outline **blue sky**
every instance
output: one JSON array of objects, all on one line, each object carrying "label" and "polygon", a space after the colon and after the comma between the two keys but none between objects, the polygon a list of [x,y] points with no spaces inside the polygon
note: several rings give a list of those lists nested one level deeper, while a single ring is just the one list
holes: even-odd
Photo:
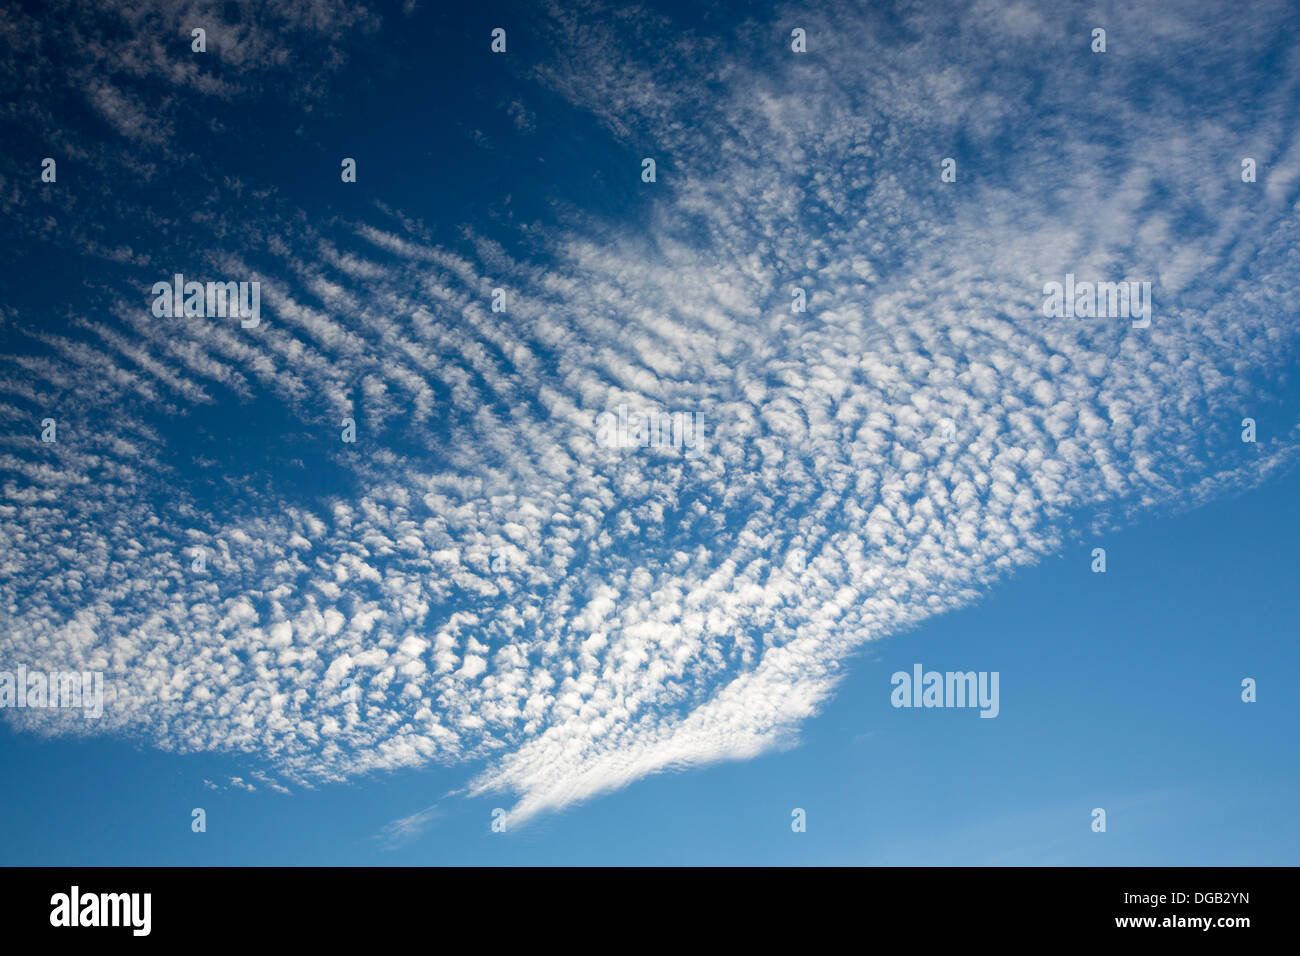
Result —
[{"label": "blue sky", "polygon": [[[0,668],[102,671],[104,715],[0,708],[0,860],[18,864],[505,863],[1282,864],[1296,860],[1297,726],[1297,215],[1300,175],[1294,11],[1263,3],[1247,21],[1228,4],[865,6],[483,4],[462,12],[315,1],[287,13],[255,4],[70,6],[56,24],[21,4],[1,18],[0,200],[10,237],[1,269]],[[891,674],[913,668],[1000,674],[1000,710],[891,707]],[[258,281],[261,320],[153,314],[151,287],[179,272],[196,281]],[[1151,326],[1120,316],[1046,318],[1043,285],[1066,278],[1151,284]],[[617,408],[699,416],[700,446],[605,447],[594,423]],[[190,28],[206,24],[207,51],[190,50]]]},{"label": "blue sky", "polygon": [[[504,834],[490,832],[491,799],[443,799],[463,775],[430,769],[290,794],[206,790],[201,781],[218,772],[244,773],[240,760],[162,754],[131,743],[38,742],[6,732],[0,744],[5,765],[24,786],[4,792],[6,859],[18,864],[233,865],[720,865],[1291,865],[1300,836],[1292,811],[1300,792],[1292,734],[1298,716],[1292,688],[1300,678],[1291,637],[1300,599],[1287,585],[1290,566],[1241,531],[1265,526],[1281,548],[1299,529],[1294,480],[1207,508],[1106,537],[1117,565],[1104,576],[1090,573],[1087,551],[1077,546],[999,589],[977,608],[941,619],[867,651],[825,712],[805,726],[800,747],[750,760],[646,778],[632,787]],[[888,705],[889,675],[918,661],[959,667],[989,661],[1003,673],[1003,714],[991,721],[964,710],[898,711]],[[384,837],[387,823],[418,814],[432,794],[434,813],[407,840]],[[1237,675],[1257,675],[1261,699],[1250,707],[1240,702]],[[189,832],[189,804],[209,810],[208,833]],[[1108,807],[1107,833],[1092,833],[1090,812],[1096,806]],[[809,811],[806,833],[790,832],[793,807]]]}]

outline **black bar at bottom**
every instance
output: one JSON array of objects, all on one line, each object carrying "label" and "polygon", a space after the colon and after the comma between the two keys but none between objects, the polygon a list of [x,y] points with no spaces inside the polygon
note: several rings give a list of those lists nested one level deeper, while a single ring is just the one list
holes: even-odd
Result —
[{"label": "black bar at bottom", "polygon": [[1231,945],[1260,930],[1284,933],[1290,918],[1282,912],[1296,882],[1296,868],[1114,868],[560,869],[319,869],[9,868],[0,875],[0,931],[7,943],[74,937],[82,943],[113,937],[128,943],[321,943],[333,947],[408,935],[438,947],[444,931],[458,938],[470,926],[533,944],[575,932],[574,944],[602,950],[644,937],[748,935],[755,931],[805,932],[809,940],[846,930],[865,945],[880,931],[895,930],[920,939],[1013,940],[1097,938],[1184,942],[1198,938]]}]

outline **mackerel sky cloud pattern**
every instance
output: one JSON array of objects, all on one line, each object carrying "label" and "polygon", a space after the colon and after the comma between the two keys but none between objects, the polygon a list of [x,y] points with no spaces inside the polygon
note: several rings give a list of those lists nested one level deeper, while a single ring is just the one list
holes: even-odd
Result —
[{"label": "mackerel sky cloud pattern", "polygon": [[[469,227],[432,225],[381,182],[382,160],[361,130],[344,146],[283,127],[312,161],[310,193],[256,176],[256,125],[221,120],[272,98],[305,119],[324,112],[355,51],[402,26],[403,11],[309,2],[274,17],[246,5],[156,5],[172,36],[143,28],[145,8],[69,5],[62,34],[36,39],[20,9],[0,18],[3,82],[25,92],[8,108],[0,196],[11,236],[92,278],[25,291],[10,268],[0,318],[6,370],[0,385],[0,650],[4,658],[105,673],[104,717],[92,723],[60,711],[6,710],[2,719],[33,733],[122,735],[169,750],[238,752],[268,785],[293,789],[399,767],[475,764],[466,791],[507,793],[517,823],[664,770],[748,757],[794,742],[865,645],[978,599],[992,582],[1055,553],[1081,532],[1200,503],[1265,480],[1295,462],[1300,131],[1295,127],[1296,51],[1269,41],[1296,25],[1288,3],[1252,5],[1252,22],[1231,19],[1228,3],[1156,11],[1100,3],[1085,19],[1073,4],[774,7],[737,26],[592,4],[510,9],[508,54],[483,65],[504,77],[492,122],[442,141],[442,149],[489,153],[566,118],[609,149],[592,163],[628,181],[594,181],[591,204],[515,196]],[[149,289],[179,272],[196,281],[260,281],[261,324],[216,317],[155,318]],[[1042,315],[1043,286],[1065,278],[1152,283],[1152,321]],[[597,442],[596,417],[619,407],[697,413],[704,427],[698,456],[673,447],[609,448]],[[137,183],[164,190],[183,180],[194,198],[138,202]],[[491,59],[486,30],[436,41]],[[208,61],[189,55],[188,26],[208,24]],[[59,44],[90,50],[80,70],[62,69]],[[1087,50],[1094,21],[1109,31],[1104,58]],[[58,184],[38,182],[42,155],[59,158]],[[1261,422],[1256,445],[1237,439],[1244,414]],[[342,157],[357,158],[356,187],[338,180]],[[364,201],[305,199],[364,187]],[[1242,156],[1258,160],[1258,183],[1240,181]],[[808,54],[790,52],[792,28],[807,30]],[[640,182],[641,158],[656,158],[657,182]],[[58,443],[40,442],[42,419],[57,420]],[[942,158],[957,158],[957,182],[940,181]],[[340,441],[343,418],[356,420],[356,443]],[[793,289],[806,290],[807,312],[791,312]]]}]

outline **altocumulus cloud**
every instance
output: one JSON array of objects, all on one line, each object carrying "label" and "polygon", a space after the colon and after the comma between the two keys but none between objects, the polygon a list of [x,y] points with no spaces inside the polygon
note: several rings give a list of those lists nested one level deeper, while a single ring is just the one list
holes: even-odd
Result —
[{"label": "altocumulus cloud", "polygon": [[[740,758],[788,744],[834,690],[844,661],[864,644],[976,599],[991,581],[1049,555],[1081,526],[1185,506],[1263,479],[1295,461],[1293,417],[1242,450],[1239,419],[1279,398],[1295,358],[1300,144],[1291,121],[1294,52],[1268,84],[1250,72],[1257,41],[1295,26],[1286,4],[1258,4],[1245,24],[1228,4],[1163,11],[1101,5],[1111,50],[1095,60],[1072,7],[1042,4],[1020,17],[981,3],[867,15],[855,4],[777,9],[733,32],[686,30],[659,15],[615,17],[597,5],[552,7],[529,22],[550,57],[512,63],[520,84],[586,113],[627,151],[630,178],[646,155],[660,164],[633,221],[586,209],[520,243],[511,228],[470,230],[456,247],[439,242],[391,196],[362,216],[309,217],[269,186],[231,210],[207,207],[170,235],[171,253],[110,242],[85,221],[49,236],[74,211],[25,199],[6,160],[3,203],[20,227],[120,270],[95,290],[103,305],[52,330],[8,306],[0,534],[3,658],[106,673],[104,718],[92,725],[52,711],[7,711],[4,718],[33,732],[145,735],[167,750],[239,750],[291,783],[313,784],[391,768],[485,760],[469,791],[513,793],[515,823],[667,769]],[[166,69],[78,88],[107,126],[79,148],[106,167],[190,161],[174,136],[177,106],[134,85],[236,99],[276,88],[276,73],[253,57],[226,61],[220,82]],[[138,291],[165,277],[178,247],[213,274],[261,281],[262,323],[156,321]],[[1153,282],[1152,323],[1042,317],[1042,286],[1067,274]],[[596,442],[596,417],[619,406],[699,413],[707,435],[694,458],[674,448],[616,449]],[[289,25],[342,56],[338,30],[378,29],[376,17],[322,5],[322,20]],[[224,431],[228,458],[194,445],[196,420]],[[428,825],[433,807],[384,831],[397,841]],[[1240,182],[1240,156],[1259,158],[1260,182]],[[45,415],[59,421],[57,444],[38,441]],[[789,51],[793,26],[808,31],[808,54]],[[957,158],[957,183],[940,182],[940,161]],[[356,421],[356,443],[338,440],[343,418]],[[791,312],[793,289],[805,290],[807,312]]]}]

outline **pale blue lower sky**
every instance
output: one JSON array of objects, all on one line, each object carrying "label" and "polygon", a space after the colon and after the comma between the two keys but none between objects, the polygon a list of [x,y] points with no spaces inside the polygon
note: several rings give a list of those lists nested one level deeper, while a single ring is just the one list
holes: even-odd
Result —
[{"label": "pale blue lower sky", "polygon": [[[1296,475],[1182,515],[1144,521],[1130,530],[1068,545],[1061,555],[1013,577],[980,603],[874,645],[854,663],[833,701],[805,727],[799,747],[751,760],[660,775],[504,834],[490,832],[490,811],[509,799],[447,796],[470,779],[473,766],[408,772],[288,794],[205,789],[201,781],[247,775],[256,764],[228,755],[172,755],[114,740],[44,741],[0,729],[0,864],[873,864],[1294,865],[1300,857],[1297,684],[1296,623],[1300,618],[1300,511]],[[999,670],[1001,711],[997,719],[979,719],[975,710],[892,708],[889,677],[918,663],[937,670]],[[433,805],[439,805],[426,830],[392,850],[376,837],[385,824]],[[1108,550],[1108,573],[1091,574],[1089,552],[1095,544]],[[792,833],[789,814],[797,806],[807,812],[807,833]],[[1258,703],[1240,701],[1243,677],[1258,680]],[[207,833],[190,832],[193,807],[207,810]],[[1092,808],[1107,809],[1107,833],[1091,832]]]}]

